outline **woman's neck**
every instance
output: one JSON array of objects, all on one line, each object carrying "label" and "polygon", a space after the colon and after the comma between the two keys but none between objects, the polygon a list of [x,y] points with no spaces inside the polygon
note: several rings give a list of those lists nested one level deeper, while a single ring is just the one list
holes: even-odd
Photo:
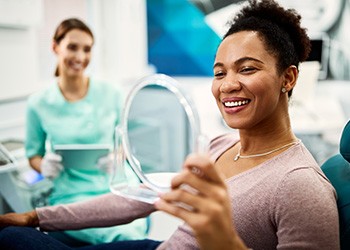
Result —
[{"label": "woman's neck", "polygon": [[71,102],[77,101],[85,97],[88,92],[89,85],[89,81],[88,77],[83,77],[85,76],[79,77],[69,77],[61,76],[58,83],[59,85],[60,91],[67,101],[73,101]]},{"label": "woman's neck", "polygon": [[292,142],[298,140],[292,131],[289,119],[288,119],[281,123],[268,126],[261,126],[255,129],[251,129],[239,130],[240,138],[241,150],[247,154],[252,154],[264,152],[275,149],[275,148]]}]

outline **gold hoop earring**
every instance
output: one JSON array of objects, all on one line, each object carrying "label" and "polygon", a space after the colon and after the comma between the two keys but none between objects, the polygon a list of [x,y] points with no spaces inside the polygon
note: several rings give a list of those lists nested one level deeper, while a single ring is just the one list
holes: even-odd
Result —
[{"label": "gold hoop earring", "polygon": [[284,87],[281,89],[282,93],[286,93],[287,91],[285,87]]}]

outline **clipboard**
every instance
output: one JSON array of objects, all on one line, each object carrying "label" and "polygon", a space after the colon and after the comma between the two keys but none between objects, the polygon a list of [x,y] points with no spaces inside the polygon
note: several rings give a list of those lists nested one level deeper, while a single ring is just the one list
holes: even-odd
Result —
[{"label": "clipboard", "polygon": [[69,168],[79,170],[97,170],[96,165],[99,159],[100,158],[108,155],[111,150],[111,146],[106,144],[61,144],[54,146],[54,152],[62,156],[62,163],[65,168]]}]

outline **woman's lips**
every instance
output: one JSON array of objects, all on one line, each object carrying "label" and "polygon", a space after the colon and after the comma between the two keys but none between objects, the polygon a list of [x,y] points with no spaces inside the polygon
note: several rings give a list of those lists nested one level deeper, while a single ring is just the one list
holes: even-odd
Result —
[{"label": "woman's lips", "polygon": [[229,101],[223,102],[224,106],[227,107],[236,107],[248,104],[249,102],[249,100],[240,100],[238,101]]},{"label": "woman's lips", "polygon": [[230,114],[239,112],[240,111],[246,107],[250,103],[250,99],[240,98],[226,98],[222,100],[222,103],[224,107],[225,112]]}]

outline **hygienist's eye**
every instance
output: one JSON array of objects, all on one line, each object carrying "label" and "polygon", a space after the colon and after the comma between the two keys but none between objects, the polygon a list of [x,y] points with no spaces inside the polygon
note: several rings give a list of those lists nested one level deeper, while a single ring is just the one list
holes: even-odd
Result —
[{"label": "hygienist's eye", "polygon": [[70,50],[75,51],[78,49],[78,46],[74,44],[70,44],[66,47]]},{"label": "hygienist's eye", "polygon": [[84,52],[88,53],[91,52],[91,47],[84,47]]}]

